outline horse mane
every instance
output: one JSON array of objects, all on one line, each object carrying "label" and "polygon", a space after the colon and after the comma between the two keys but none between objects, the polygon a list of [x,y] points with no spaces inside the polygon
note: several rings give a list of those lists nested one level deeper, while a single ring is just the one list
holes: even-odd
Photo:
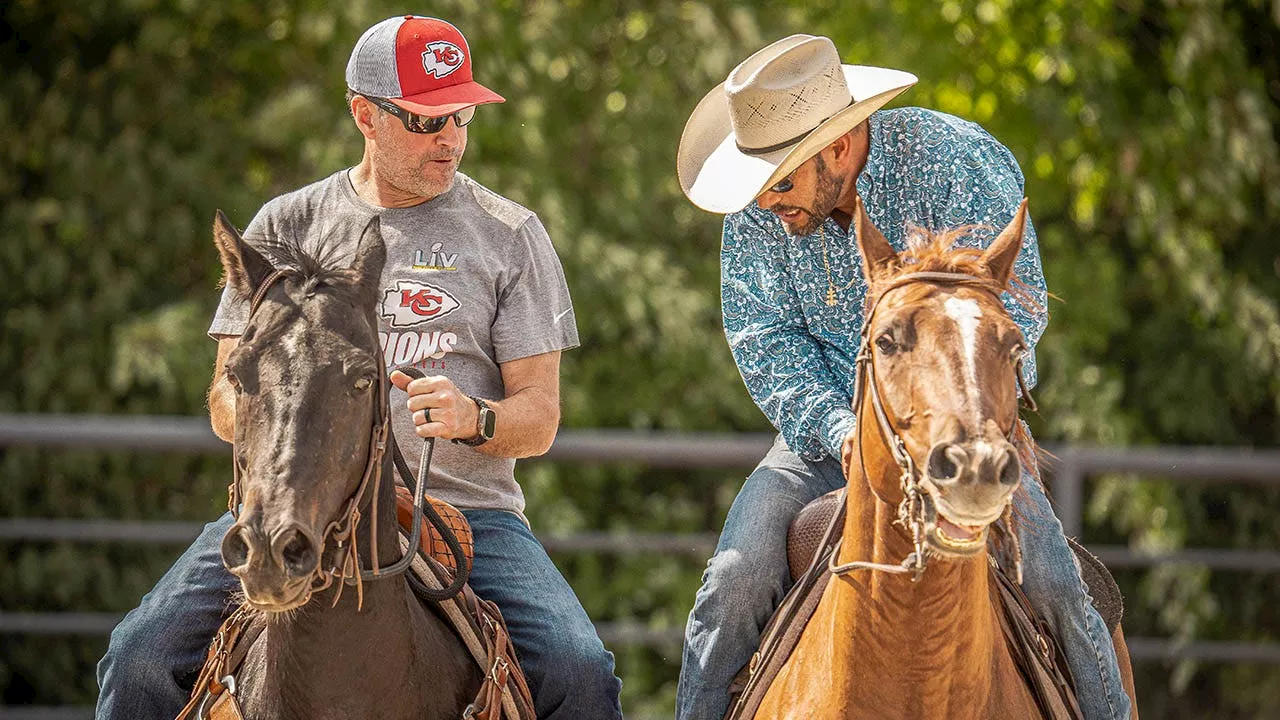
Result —
[{"label": "horse mane", "polygon": [[909,225],[907,229],[907,249],[898,255],[897,260],[889,265],[891,272],[890,281],[903,274],[921,272],[940,272],[970,275],[978,279],[979,284],[997,295],[1007,291],[1018,305],[1029,311],[1037,312],[1043,308],[1033,295],[1032,289],[1014,275],[1010,277],[1009,283],[1003,286],[991,276],[981,259],[984,249],[963,243],[976,241],[979,232],[993,232],[989,226],[973,224],[942,231],[932,231],[921,226]]}]

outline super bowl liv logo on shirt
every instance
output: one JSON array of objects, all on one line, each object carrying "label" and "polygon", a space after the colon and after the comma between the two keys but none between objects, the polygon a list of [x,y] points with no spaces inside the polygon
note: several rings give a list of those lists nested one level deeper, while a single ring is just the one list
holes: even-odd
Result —
[{"label": "super bowl liv logo on shirt", "polygon": [[429,253],[421,249],[416,250],[411,268],[415,270],[434,271],[457,271],[456,263],[459,253],[449,253],[443,249],[443,243],[438,242],[431,245]]}]

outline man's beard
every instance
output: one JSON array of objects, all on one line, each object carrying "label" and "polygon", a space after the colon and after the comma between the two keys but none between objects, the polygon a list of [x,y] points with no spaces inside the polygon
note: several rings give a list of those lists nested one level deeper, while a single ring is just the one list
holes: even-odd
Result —
[{"label": "man's beard", "polygon": [[834,209],[843,188],[843,179],[829,172],[827,166],[821,156],[815,156],[815,165],[817,180],[815,197],[810,208],[796,206],[778,205],[773,208],[774,213],[795,210],[805,213],[807,219],[803,225],[789,228],[784,222],[784,230],[791,236],[807,236],[816,232]]},{"label": "man's beard", "polygon": [[435,160],[461,155],[461,153],[424,157],[416,167],[408,167],[402,164],[403,160],[393,152],[387,152],[381,165],[384,169],[383,176],[385,182],[401,192],[425,198],[431,198],[443,194],[452,188],[456,175],[456,165],[454,170],[438,177],[430,177],[435,169],[431,167]]}]

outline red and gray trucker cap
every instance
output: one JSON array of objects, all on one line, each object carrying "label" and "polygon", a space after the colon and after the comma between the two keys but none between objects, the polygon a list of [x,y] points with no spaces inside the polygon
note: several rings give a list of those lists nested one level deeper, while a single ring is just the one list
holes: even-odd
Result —
[{"label": "red and gray trucker cap", "polygon": [[354,47],[346,69],[347,88],[360,94],[390,99],[397,105],[412,112],[429,116],[444,116],[473,105],[505,102],[503,97],[474,81],[472,73],[472,59],[466,39],[454,25],[439,19],[409,15],[385,19],[365,31]]}]

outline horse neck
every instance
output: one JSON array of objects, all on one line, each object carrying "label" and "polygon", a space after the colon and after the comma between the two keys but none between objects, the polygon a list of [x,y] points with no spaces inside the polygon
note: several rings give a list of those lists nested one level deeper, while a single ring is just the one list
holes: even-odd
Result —
[{"label": "horse neck", "polygon": [[[363,582],[363,602],[357,587],[332,584],[289,618],[268,624],[258,660],[270,686],[255,688],[260,707],[276,708],[281,714],[259,713],[261,717],[337,717],[365,698],[379,699],[407,693],[422,681],[425,664],[422,627],[425,615],[402,575]],[[377,495],[370,491],[360,509],[361,517],[357,532],[360,567],[372,568],[371,530],[376,527],[379,564],[385,568],[401,557],[396,528],[394,478],[389,456],[384,459]]]},{"label": "horse neck", "polygon": [[[901,714],[905,708],[910,716],[982,716],[995,677],[1002,674],[995,666],[996,654],[1004,651],[995,610],[990,601],[986,559],[981,555],[971,558],[944,560],[933,556],[919,581],[913,583],[909,574],[896,574],[875,570],[859,570],[832,580],[836,606],[833,618],[849,624],[832,635],[846,647],[832,649],[847,667],[837,668],[834,676],[848,679],[845,691],[860,698],[852,706],[898,708],[890,714]],[[897,523],[897,507],[879,499],[865,480],[855,476],[849,484],[839,563],[863,560],[897,566],[915,549],[908,530]],[[874,412],[869,405],[863,408],[860,438],[868,475],[895,486],[901,473],[873,419]]]}]

